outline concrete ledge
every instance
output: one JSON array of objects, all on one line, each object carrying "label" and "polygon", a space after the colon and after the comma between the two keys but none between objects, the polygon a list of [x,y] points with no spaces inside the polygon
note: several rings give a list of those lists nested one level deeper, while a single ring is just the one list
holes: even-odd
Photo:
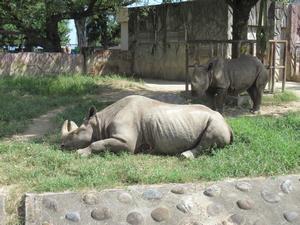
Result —
[{"label": "concrete ledge", "polygon": [[186,184],[172,184],[144,186],[131,186],[124,189],[115,189],[98,192],[75,193],[71,192],[60,193],[26,194],[26,225],[49,225],[80,224],[89,225],[96,224],[119,225],[138,225],[142,224],[149,225],[155,224],[186,225],[228,225],[232,224],[243,225],[269,225],[300,224],[300,175],[292,175],[288,176],[234,180],[228,180],[214,183]]},{"label": "concrete ledge", "polygon": [[6,223],[6,219],[5,204],[7,193],[0,190],[0,225],[5,225]]}]

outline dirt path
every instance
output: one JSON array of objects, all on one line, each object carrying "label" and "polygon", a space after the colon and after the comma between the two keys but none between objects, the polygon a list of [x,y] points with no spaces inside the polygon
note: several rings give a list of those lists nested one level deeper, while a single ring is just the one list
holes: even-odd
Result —
[{"label": "dirt path", "polygon": [[[105,91],[101,94],[93,97],[98,99],[102,101],[115,101],[129,95],[136,94],[142,95],[162,101],[170,103],[181,104],[185,104],[185,99],[180,96],[180,92],[184,91],[185,86],[183,82],[177,82],[161,81],[145,79],[144,84],[144,88],[131,88],[119,90],[110,90]],[[57,127],[51,121],[57,114],[64,111],[65,107],[60,107],[49,112],[37,118],[33,119],[32,124],[26,129],[24,133],[12,136],[13,139],[21,140],[25,140],[42,137]],[[292,102],[288,103],[274,106],[261,106],[261,115],[270,115],[277,116],[281,115],[290,111],[300,111],[300,102]],[[246,115],[253,116],[253,114],[249,113],[249,110],[244,108],[225,108],[225,116],[231,116]],[[300,84],[287,82],[287,89],[294,91],[300,96]],[[276,85],[279,87],[280,85]]]},{"label": "dirt path", "polygon": [[51,121],[57,114],[63,112],[65,108],[66,107],[62,107],[52,110],[41,116],[32,120],[32,124],[30,124],[28,128],[21,134],[14,135],[12,138],[18,140],[25,140],[37,138],[44,136],[52,130],[56,128],[54,124]]},{"label": "dirt path", "polygon": [[[266,106],[262,105],[261,108],[259,115],[272,116],[279,116],[285,114],[289,112],[293,112],[300,111],[300,101],[296,102],[291,102],[278,105],[268,105]],[[226,106],[224,115],[228,117],[234,117],[243,115],[244,116],[257,116],[254,114],[250,113],[248,108],[231,108],[227,107]]]}]

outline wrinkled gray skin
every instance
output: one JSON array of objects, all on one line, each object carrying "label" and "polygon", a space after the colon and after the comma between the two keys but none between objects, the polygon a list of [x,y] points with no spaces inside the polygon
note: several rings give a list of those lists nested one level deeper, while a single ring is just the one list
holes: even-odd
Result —
[{"label": "wrinkled gray skin", "polygon": [[91,154],[108,150],[116,153],[123,150],[133,153],[146,152],[156,154],[170,154],[168,155],[180,154],[184,157],[189,158],[194,158],[200,153],[215,145],[221,147],[231,143],[233,138],[231,129],[225,121],[221,114],[202,105],[179,105],[169,104],[141,96],[133,95],[124,98],[107,107],[101,111],[97,113],[94,107],[90,108],[87,117],[79,129],[73,121],[65,121],[62,130],[62,148],[71,149],[80,149],[76,151],[83,156],[87,156]]},{"label": "wrinkled gray skin", "polygon": [[195,68],[192,77],[192,86],[200,97],[206,95],[212,103],[213,109],[216,109],[222,113],[225,99],[227,95],[236,95],[245,91],[247,91],[251,98],[253,103],[252,112],[256,112],[260,110],[260,108],[263,91],[268,81],[268,72],[262,63],[255,57],[247,55],[242,55],[241,58],[228,60],[229,59],[218,58],[210,60],[206,65],[195,66]]}]

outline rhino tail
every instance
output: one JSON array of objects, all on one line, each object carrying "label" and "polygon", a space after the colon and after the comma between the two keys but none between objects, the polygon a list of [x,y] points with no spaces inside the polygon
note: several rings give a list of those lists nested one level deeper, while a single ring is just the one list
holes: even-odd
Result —
[{"label": "rhino tail", "polygon": [[229,127],[230,135],[230,140],[229,144],[232,144],[234,139],[233,129],[232,131],[231,127],[227,126]]}]

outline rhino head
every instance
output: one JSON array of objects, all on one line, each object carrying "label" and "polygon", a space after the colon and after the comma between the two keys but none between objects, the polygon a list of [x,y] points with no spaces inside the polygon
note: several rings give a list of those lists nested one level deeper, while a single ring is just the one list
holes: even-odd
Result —
[{"label": "rhino head", "polygon": [[191,77],[191,83],[194,91],[195,90],[199,96],[204,96],[206,91],[209,87],[211,79],[213,66],[213,64],[212,62],[206,65],[195,65],[193,73]]},{"label": "rhino head", "polygon": [[88,116],[80,127],[77,126],[75,122],[68,120],[64,121],[61,131],[61,137],[62,141],[61,144],[61,148],[68,149],[76,149],[88,147],[91,143],[92,141],[93,129],[92,124],[90,120],[92,116],[96,114],[96,110],[95,107],[91,107],[88,113]]}]

